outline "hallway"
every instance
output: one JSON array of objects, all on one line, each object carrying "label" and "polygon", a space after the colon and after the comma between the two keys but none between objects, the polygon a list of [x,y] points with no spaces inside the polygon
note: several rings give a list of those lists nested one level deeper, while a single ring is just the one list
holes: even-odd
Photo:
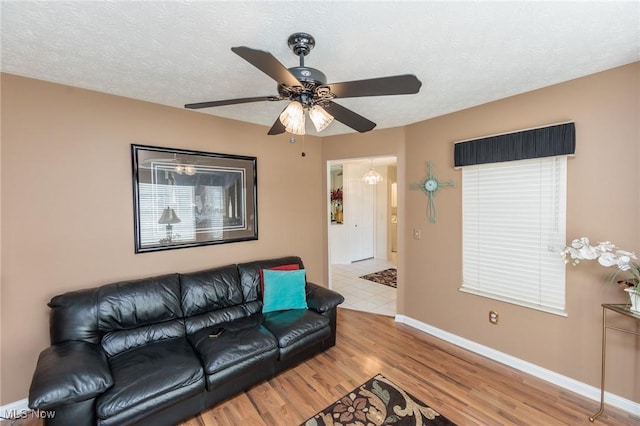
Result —
[{"label": "hallway", "polygon": [[345,297],[345,302],[340,306],[344,308],[380,314],[394,317],[396,314],[396,289],[388,286],[359,278],[360,276],[390,268],[396,268],[395,263],[387,260],[379,259],[370,259],[349,264],[337,264],[331,265],[332,281],[332,289],[340,293]]}]

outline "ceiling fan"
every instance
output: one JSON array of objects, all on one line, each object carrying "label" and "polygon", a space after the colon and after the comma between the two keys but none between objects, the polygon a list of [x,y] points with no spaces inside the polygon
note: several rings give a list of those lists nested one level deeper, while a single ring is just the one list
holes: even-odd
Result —
[{"label": "ceiling fan", "polygon": [[309,54],[315,45],[314,37],[306,33],[293,33],[288,39],[288,45],[299,59],[299,67],[286,68],[271,53],[246,47],[231,47],[232,51],[266,74],[278,83],[278,95],[243,98],[186,104],[184,108],[195,109],[264,101],[290,101],[268,132],[269,136],[286,132],[301,135],[305,134],[305,111],[307,112],[317,131],[322,131],[335,119],[359,132],[371,131],[377,124],[353,111],[338,104],[333,100],[341,98],[410,94],[418,93],[422,83],[413,75],[408,74],[336,83],[326,83],[326,76],[320,70],[304,66],[304,57]]}]

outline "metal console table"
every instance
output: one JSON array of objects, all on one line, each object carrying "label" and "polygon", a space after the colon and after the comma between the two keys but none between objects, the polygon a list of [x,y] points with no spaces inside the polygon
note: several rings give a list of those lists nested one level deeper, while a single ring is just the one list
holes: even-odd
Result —
[{"label": "metal console table", "polygon": [[617,313],[621,315],[636,319],[638,321],[640,321],[640,313],[630,310],[630,306],[627,304],[602,304],[603,311],[602,316],[602,354],[601,377],[601,384],[600,388],[601,392],[600,405],[599,411],[590,417],[589,419],[592,423],[604,412],[604,403],[606,360],[606,343],[607,329],[609,329],[640,336],[638,332],[631,330],[610,326],[607,325],[606,317],[607,310]]}]

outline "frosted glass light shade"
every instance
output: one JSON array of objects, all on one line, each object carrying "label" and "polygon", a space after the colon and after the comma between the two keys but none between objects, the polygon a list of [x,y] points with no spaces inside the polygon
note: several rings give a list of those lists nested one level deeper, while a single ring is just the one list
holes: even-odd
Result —
[{"label": "frosted glass light shade", "polygon": [[372,167],[370,170],[365,173],[362,177],[362,180],[366,183],[372,185],[374,185],[382,181],[383,179],[382,175],[374,170]]},{"label": "frosted glass light shade", "polygon": [[185,174],[189,176],[195,175],[196,171],[196,170],[194,166],[190,164],[186,164],[186,165],[182,164],[178,164],[174,167],[174,171],[180,175]]},{"label": "frosted glass light shade", "polygon": [[304,110],[302,104],[296,101],[294,101],[289,104],[281,114],[279,118],[282,124],[284,125],[287,132],[298,135],[305,135],[305,119]]},{"label": "frosted glass light shade", "polygon": [[315,127],[318,132],[320,132],[326,128],[335,118],[329,114],[325,109],[318,105],[314,105],[309,111],[309,116]]}]

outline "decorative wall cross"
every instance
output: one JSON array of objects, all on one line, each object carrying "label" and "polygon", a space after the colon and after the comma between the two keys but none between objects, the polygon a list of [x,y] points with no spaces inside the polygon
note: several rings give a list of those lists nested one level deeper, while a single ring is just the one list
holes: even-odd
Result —
[{"label": "decorative wall cross", "polygon": [[455,186],[455,181],[440,182],[435,176],[433,170],[433,165],[430,160],[427,164],[427,175],[420,183],[414,184],[410,184],[410,190],[421,190],[428,196],[428,201],[426,211],[429,222],[434,224],[436,219],[436,211],[434,202],[434,198],[438,190],[442,188],[450,188]]}]

